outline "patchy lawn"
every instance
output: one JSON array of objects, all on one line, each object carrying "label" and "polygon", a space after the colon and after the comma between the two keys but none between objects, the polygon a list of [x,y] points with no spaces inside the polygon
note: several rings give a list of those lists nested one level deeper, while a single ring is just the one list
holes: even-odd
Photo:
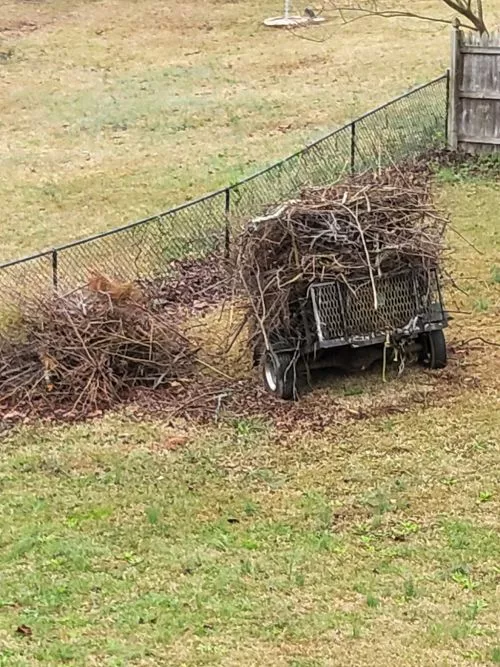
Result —
[{"label": "patchy lawn", "polygon": [[[280,12],[281,2],[273,0],[201,3],[191,0],[182,3],[126,0],[26,2],[4,0],[0,7],[0,78],[1,100],[0,149],[0,197],[3,209],[0,259],[9,259],[151,214],[225,184],[297,148],[357,114],[443,72],[448,64],[448,35],[442,26],[392,21],[357,22],[342,29],[332,26],[316,27],[310,35],[331,38],[319,44],[286,32],[266,29],[261,20]],[[495,16],[497,2],[487,10]],[[422,9],[436,3],[424,0]]]},{"label": "patchy lawn", "polygon": [[[457,313],[447,336],[451,343],[449,368],[432,376],[417,368],[383,386],[379,374],[353,376],[316,389],[306,400],[324,404],[324,410],[335,412],[338,401],[349,402],[354,414],[362,407],[366,418],[355,418],[316,434],[282,432],[268,421],[241,418],[205,428],[179,422],[136,421],[126,413],[71,427],[23,427],[4,435],[0,456],[1,513],[0,518],[0,665],[120,665],[333,667],[337,665],[490,665],[499,663],[500,485],[499,350],[475,337],[499,343],[500,279],[498,275],[498,183],[466,181],[440,185],[439,198],[452,215],[453,224],[483,255],[452,233],[453,252],[450,263],[464,291],[448,290],[448,306]],[[372,418],[367,407],[375,400],[388,407]]]},{"label": "patchy lawn", "polygon": [[[48,665],[287,667],[500,665],[500,542],[499,531],[500,347],[500,301],[499,184],[442,172],[437,193],[457,229],[476,249],[452,232],[449,264],[462,290],[447,287],[447,302],[455,317],[448,332],[450,366],[434,375],[413,368],[384,385],[378,372],[338,379],[317,388],[303,401],[343,415],[338,424],[319,433],[284,433],[268,420],[240,418],[205,427],[159,419],[138,421],[128,411],[76,426],[24,426],[2,433],[0,454],[0,664],[9,667]],[[443,71],[447,63],[447,31],[387,22],[357,23],[321,45],[261,28],[260,20],[279,11],[280,2],[181,3],[122,0],[54,2],[3,2],[0,11],[0,74],[2,116],[0,126],[0,196],[4,210],[0,256],[6,258],[102,229],[173,204],[246,173],[353,115]]]},{"label": "patchy lawn", "polygon": [[[60,664],[103,665],[372,665],[475,664],[498,660],[498,582],[500,555],[497,440],[500,424],[487,397],[469,391],[448,405],[376,421],[289,442],[263,423],[243,420],[216,430],[189,433],[191,443],[176,450],[171,428],[159,423],[135,425],[112,418],[93,425],[13,435],[2,449],[2,610],[0,618],[0,643],[4,665]],[[33,630],[30,637],[14,632],[21,623]]]}]

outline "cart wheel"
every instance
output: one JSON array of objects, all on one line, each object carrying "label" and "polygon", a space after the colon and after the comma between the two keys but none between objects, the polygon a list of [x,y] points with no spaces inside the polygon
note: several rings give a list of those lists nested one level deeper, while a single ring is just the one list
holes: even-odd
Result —
[{"label": "cart wheel", "polygon": [[268,351],[263,355],[262,362],[262,367],[264,383],[267,390],[278,397],[286,400],[290,400],[294,398],[295,390],[295,369],[292,355],[288,353],[273,353]]},{"label": "cart wheel", "polygon": [[420,360],[423,365],[431,369],[443,369],[447,364],[447,355],[445,337],[442,329],[438,329],[421,335],[421,340],[423,347],[420,357]]}]

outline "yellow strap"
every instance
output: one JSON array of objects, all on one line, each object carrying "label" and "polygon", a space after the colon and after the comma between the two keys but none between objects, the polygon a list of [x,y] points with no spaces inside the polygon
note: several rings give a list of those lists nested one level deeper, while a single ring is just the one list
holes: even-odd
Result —
[{"label": "yellow strap", "polygon": [[384,383],[386,382],[386,378],[387,356],[387,350],[390,346],[390,335],[387,331],[384,345],[383,360],[382,379]]}]

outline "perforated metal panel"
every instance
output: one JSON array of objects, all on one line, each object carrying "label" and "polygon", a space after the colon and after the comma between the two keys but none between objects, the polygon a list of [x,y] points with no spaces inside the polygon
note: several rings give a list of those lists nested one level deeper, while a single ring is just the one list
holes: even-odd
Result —
[{"label": "perforated metal panel", "polygon": [[326,283],[321,285],[313,285],[311,289],[311,293],[314,305],[314,312],[320,340],[341,338],[345,336],[346,332],[346,328],[343,310],[343,302],[342,291],[339,283]]},{"label": "perforated metal panel", "polygon": [[393,277],[375,279],[375,289],[377,296],[377,308],[375,308],[374,290],[370,281],[365,281],[349,286],[339,283],[327,283],[312,286],[311,290],[318,333],[320,342],[336,339],[360,336],[374,336],[403,329],[418,315],[425,315],[429,313],[433,302],[437,297],[435,279],[428,280],[425,276],[417,276],[412,272],[406,272]]}]

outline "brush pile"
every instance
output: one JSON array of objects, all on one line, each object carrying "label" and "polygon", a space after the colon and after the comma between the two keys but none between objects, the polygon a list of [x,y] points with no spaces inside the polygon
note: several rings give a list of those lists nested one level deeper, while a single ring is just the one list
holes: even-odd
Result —
[{"label": "brush pile", "polygon": [[241,235],[237,263],[240,281],[249,299],[250,318],[253,322],[253,344],[258,348],[269,344],[269,337],[284,338],[288,343],[299,344],[306,335],[307,325],[304,321],[304,310],[309,287],[313,282],[339,281],[351,288],[359,280],[371,283],[376,304],[376,278],[389,277],[410,269],[426,274],[439,265],[443,251],[443,242],[446,220],[438,214],[432,203],[428,170],[416,164],[407,164],[402,168],[392,167],[377,173],[365,173],[329,187],[304,189],[299,199],[287,202],[251,223]]},{"label": "brush pile", "polygon": [[195,352],[187,339],[168,313],[162,315],[154,313],[147,299],[134,285],[119,283],[99,274],[94,274],[86,289],[65,297],[51,297],[26,308],[15,325],[15,329],[0,335],[0,407],[21,408],[24,412],[30,405],[37,414],[49,409],[62,408],[73,416],[80,417],[108,408],[126,398],[134,387],[156,387],[193,374]]}]

